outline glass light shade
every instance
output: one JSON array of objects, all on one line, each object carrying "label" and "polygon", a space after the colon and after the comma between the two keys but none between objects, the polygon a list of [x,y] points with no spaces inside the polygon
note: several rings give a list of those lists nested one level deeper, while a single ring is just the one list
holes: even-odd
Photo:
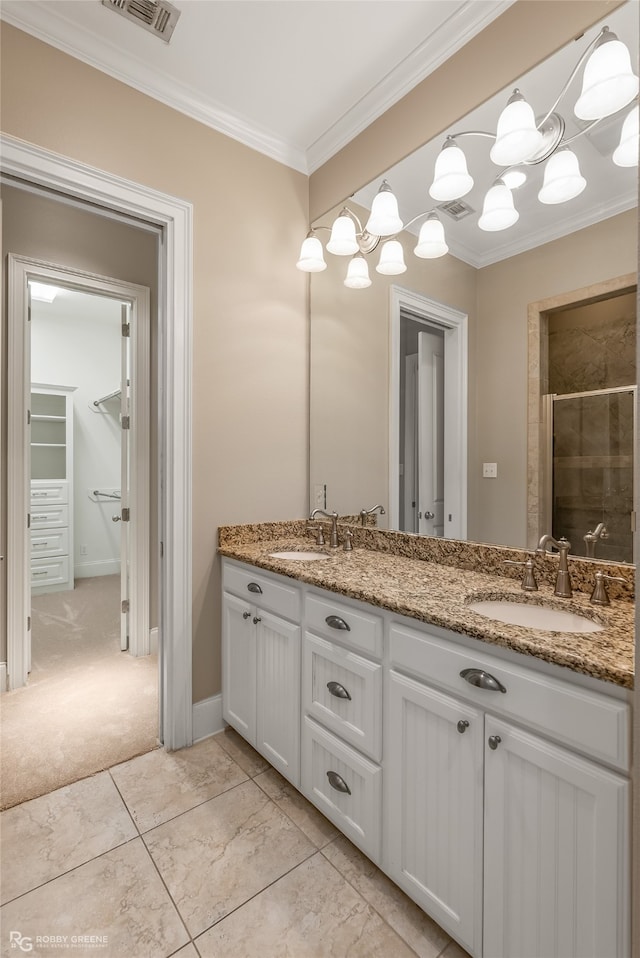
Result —
[{"label": "glass light shade", "polygon": [[612,156],[613,161],[617,166],[624,167],[629,167],[638,166],[639,158],[639,107],[637,104],[626,117],[622,127],[620,141]]},{"label": "glass light shade", "polygon": [[638,93],[639,79],[633,73],[628,49],[615,35],[607,30],[588,59],[584,70],[582,92],[574,107],[575,116],[583,120],[595,120],[611,115],[629,104]]},{"label": "glass light shade", "polygon": [[520,168],[509,170],[502,173],[500,177],[509,190],[517,189],[524,185],[527,179],[527,174]]},{"label": "glass light shade", "polygon": [[325,270],[327,267],[323,254],[323,248],[319,239],[315,236],[308,236],[303,242],[301,248],[300,255],[296,265],[299,270],[311,273]]},{"label": "glass light shade", "polygon": [[511,191],[500,181],[499,181],[490,188],[485,197],[482,214],[478,221],[479,228],[490,232],[503,230],[513,225],[519,219],[519,214],[514,206]]},{"label": "glass light shade", "polygon": [[369,218],[364,230],[374,236],[391,236],[401,231],[403,227],[403,223],[399,216],[397,201],[387,182],[383,181],[373,201]]},{"label": "glass light shade", "polygon": [[463,197],[472,189],[474,181],[468,172],[465,156],[461,148],[456,145],[453,139],[447,138],[435,162],[434,179],[428,194],[437,201],[449,201]]},{"label": "glass light shade", "polygon": [[389,240],[382,246],[379,263],[376,267],[376,271],[385,275],[397,275],[405,272],[407,268],[404,259],[402,244],[396,240]]},{"label": "glass light shade", "polygon": [[543,143],[542,133],[536,128],[535,116],[531,107],[516,89],[499,117],[497,127],[496,140],[490,152],[490,158],[497,166],[508,166],[520,163],[532,156],[540,149]]},{"label": "glass light shade", "polygon": [[359,289],[371,286],[372,282],[369,276],[368,265],[362,254],[358,254],[353,257],[349,264],[347,274],[343,284],[349,288]]},{"label": "glass light shade", "polygon": [[355,221],[346,213],[342,212],[335,220],[332,227],[330,238],[326,245],[327,251],[337,255],[353,255],[359,251],[356,235]]},{"label": "glass light shade", "polygon": [[552,155],[547,162],[545,167],[543,185],[538,194],[539,201],[544,204],[557,204],[565,202],[579,195],[585,188],[588,181],[581,175],[577,157],[571,150],[563,149]]},{"label": "glass light shade", "polygon": [[441,257],[447,253],[449,248],[445,241],[444,228],[442,223],[435,213],[431,213],[421,227],[416,247],[414,249],[414,254],[420,258],[428,259]]}]

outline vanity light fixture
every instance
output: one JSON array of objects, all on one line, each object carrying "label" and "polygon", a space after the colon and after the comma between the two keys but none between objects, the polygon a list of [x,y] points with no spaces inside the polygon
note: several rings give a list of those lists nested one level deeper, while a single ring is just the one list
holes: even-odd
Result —
[{"label": "vanity light fixture", "polygon": [[[527,168],[545,162],[544,179],[537,197],[542,204],[557,204],[569,201],[585,190],[587,182],[580,172],[578,156],[569,146],[583,134],[592,130],[600,121],[625,109],[638,97],[639,79],[633,72],[628,48],[605,25],[584,51],[552,106],[544,115],[537,117],[520,90],[514,89],[498,119],[495,133],[477,130],[462,131],[447,135],[435,163],[434,177],[427,193],[438,203],[457,201],[468,194],[474,185],[463,150],[457,141],[463,137],[480,136],[493,140],[489,155],[492,162],[501,168],[486,194],[478,224],[479,229],[492,232],[507,229],[519,219],[512,193],[527,181]],[[344,284],[354,289],[372,285],[365,257],[381,246],[377,272],[386,275],[397,275],[406,271],[402,246],[397,237],[400,232],[419,220],[424,219],[414,251],[415,256],[426,259],[444,256],[448,251],[443,225],[435,209],[425,209],[406,223],[400,218],[397,201],[387,181],[383,179],[364,228],[354,212],[345,205],[331,227],[319,226],[311,229],[303,243],[297,266],[301,271],[318,272],[326,269],[322,245],[315,231],[331,230],[326,250],[336,255],[352,256]],[[638,166],[638,103],[624,117],[619,144],[611,157],[619,167]],[[572,136],[565,136],[566,122],[556,110],[584,63],[581,93],[574,107],[575,116],[587,124]]]}]

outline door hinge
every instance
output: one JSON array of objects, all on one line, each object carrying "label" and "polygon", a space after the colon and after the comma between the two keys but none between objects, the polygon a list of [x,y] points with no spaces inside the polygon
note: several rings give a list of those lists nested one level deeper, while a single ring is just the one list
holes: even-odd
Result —
[{"label": "door hinge", "polygon": [[121,518],[123,522],[129,522],[130,520],[130,508],[128,507],[124,507],[121,511]]},{"label": "door hinge", "polygon": [[30,529],[31,525],[31,516],[29,512],[27,515],[27,529]]},{"label": "door hinge", "polygon": [[131,600],[127,599],[126,600],[122,600],[121,607],[122,614],[129,613],[130,609],[130,601]]},{"label": "door hinge", "polygon": [[130,323],[126,322],[122,324],[122,336],[125,337],[130,337]]},{"label": "door hinge", "polygon": [[27,425],[30,425],[31,423],[31,413],[30,409],[27,409]]},{"label": "door hinge", "polygon": [[27,322],[31,322],[31,305],[30,302],[27,308]]},{"label": "door hinge", "polygon": [[635,511],[631,511],[631,532],[634,533],[637,531],[636,522],[636,511],[634,510]]},{"label": "door hinge", "polygon": [[27,631],[30,631],[31,629],[31,616],[28,616],[27,621]]},{"label": "door hinge", "polygon": [[164,554],[164,545],[163,541],[160,541],[160,558],[163,558]]},{"label": "door hinge", "polygon": [[130,416],[128,415],[123,415],[121,418],[121,428],[124,430],[129,430],[130,428]]}]

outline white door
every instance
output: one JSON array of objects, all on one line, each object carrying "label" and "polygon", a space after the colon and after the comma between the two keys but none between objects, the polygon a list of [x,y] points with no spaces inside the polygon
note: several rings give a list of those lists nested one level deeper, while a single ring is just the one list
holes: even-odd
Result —
[{"label": "white door", "polygon": [[442,334],[426,329],[418,334],[418,533],[434,536],[443,536],[444,532],[444,347]]},{"label": "white door", "polygon": [[385,724],[385,740],[391,747],[385,763],[384,808],[385,862],[389,874],[428,914],[473,954],[480,954],[482,932],[482,773],[483,715],[479,710],[450,696],[391,670]]},{"label": "white door", "polygon": [[628,814],[629,783],[618,775],[506,723],[487,716],[485,730],[485,856],[484,877],[485,899],[484,954],[496,958],[621,958],[628,954],[629,940],[627,895],[629,831]]},{"label": "white door", "polygon": [[130,633],[130,585],[129,567],[130,545],[130,438],[131,434],[130,373],[130,358],[131,308],[130,304],[122,303],[121,308],[121,395],[120,422],[121,426],[121,463],[120,564],[121,594],[121,629],[120,646],[123,651],[128,650]]}]

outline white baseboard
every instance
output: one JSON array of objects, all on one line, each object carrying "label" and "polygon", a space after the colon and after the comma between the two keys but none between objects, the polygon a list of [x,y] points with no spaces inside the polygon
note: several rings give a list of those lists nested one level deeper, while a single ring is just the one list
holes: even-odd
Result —
[{"label": "white baseboard", "polygon": [[7,662],[0,662],[0,694],[1,694],[7,691]]},{"label": "white baseboard", "polygon": [[222,694],[220,693],[195,703],[192,708],[193,740],[194,744],[223,730],[225,725],[222,715]]},{"label": "white baseboard", "polygon": [[150,654],[154,654],[158,652],[158,644],[159,632],[158,627],[150,628],[149,638],[150,636]]},{"label": "white baseboard", "polygon": [[74,578],[84,578],[120,574],[120,559],[109,559],[92,562],[74,564]]}]

